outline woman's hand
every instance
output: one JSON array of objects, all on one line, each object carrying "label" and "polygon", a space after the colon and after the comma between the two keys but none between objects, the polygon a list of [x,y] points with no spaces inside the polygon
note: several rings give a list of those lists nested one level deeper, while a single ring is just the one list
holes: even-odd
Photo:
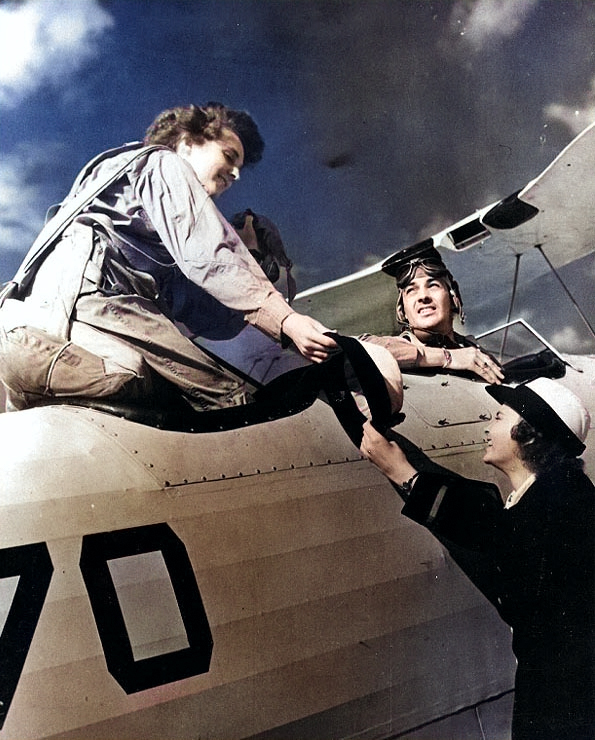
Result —
[{"label": "woman's hand", "polygon": [[469,371],[474,373],[487,383],[492,384],[501,384],[504,378],[504,374],[500,365],[489,355],[481,350],[480,348],[471,346],[458,349],[449,350],[453,361],[447,366],[454,370],[458,370]]},{"label": "woman's hand", "polygon": [[374,464],[384,474],[398,485],[402,485],[413,477],[417,471],[408,461],[403,451],[395,441],[389,441],[372,426],[371,422],[367,421],[363,427],[363,435],[360,452]]},{"label": "woman's hand", "polygon": [[305,315],[293,312],[284,319],[282,326],[283,333],[292,341],[303,356],[315,363],[319,363],[327,359],[331,352],[338,349],[337,345],[333,339],[324,334],[331,331],[315,319]]}]

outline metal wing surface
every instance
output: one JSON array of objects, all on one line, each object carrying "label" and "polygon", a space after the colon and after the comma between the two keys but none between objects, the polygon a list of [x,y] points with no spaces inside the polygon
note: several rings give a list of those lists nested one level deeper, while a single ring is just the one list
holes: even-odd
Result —
[{"label": "metal wing surface", "polygon": [[[554,269],[566,269],[583,259],[590,268],[595,242],[595,222],[592,215],[595,199],[595,123],[574,139],[543,172],[518,192],[485,207],[431,237],[433,244],[442,252],[444,260],[459,282],[467,308],[471,307],[473,325],[470,329],[476,331],[505,320],[515,275],[519,274],[519,285],[527,296]],[[355,334],[365,332],[385,334],[394,332],[396,325],[394,316],[395,292],[394,280],[383,274],[380,262],[362,271],[299,293],[294,302],[296,310],[312,315],[330,327]]]}]

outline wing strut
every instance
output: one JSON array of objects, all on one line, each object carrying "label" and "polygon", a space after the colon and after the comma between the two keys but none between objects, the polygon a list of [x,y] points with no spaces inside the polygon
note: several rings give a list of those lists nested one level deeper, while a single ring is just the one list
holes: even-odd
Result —
[{"label": "wing strut", "polygon": [[511,295],[506,322],[507,325],[503,335],[500,350],[500,361],[502,361],[507,340],[509,324],[510,324],[517,290],[521,254],[517,254]]},{"label": "wing strut", "polygon": [[546,255],[541,244],[537,244],[536,247],[542,255],[546,262],[566,293],[582,319],[588,328],[592,336],[595,338],[595,330],[588,320],[586,316],[570,291]]}]

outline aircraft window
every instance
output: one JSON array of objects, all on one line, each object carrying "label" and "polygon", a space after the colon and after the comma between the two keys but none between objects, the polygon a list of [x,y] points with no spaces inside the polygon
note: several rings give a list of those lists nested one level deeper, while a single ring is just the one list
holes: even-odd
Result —
[{"label": "aircraft window", "polygon": [[[183,543],[166,523],[83,536],[80,564],[109,671],[119,684],[128,694],[203,673],[209,670],[213,644],[210,628],[192,566]],[[147,603],[139,591],[152,581],[151,592],[155,593],[154,586],[162,594],[166,593],[170,603],[165,607],[160,603]],[[186,637],[180,634],[180,621],[169,631],[163,632],[163,622],[176,608]],[[148,612],[144,616],[135,613],[142,607]],[[153,573],[146,573],[146,567],[157,568]],[[157,645],[150,645],[158,634]],[[172,604],[172,597],[178,605]]]},{"label": "aircraft window", "polygon": [[258,383],[268,383],[276,377],[297,367],[302,367],[309,364],[307,360],[293,349],[284,349],[276,342],[249,324],[241,332],[231,339],[221,340],[198,338],[194,340],[200,347],[213,354],[221,361]]},{"label": "aircraft window", "polygon": [[463,250],[480,243],[490,237],[490,233],[481,222],[478,217],[448,232],[448,234],[456,250]]},{"label": "aircraft window", "polygon": [[481,345],[501,362],[505,371],[505,382],[520,382],[530,380],[537,377],[559,378],[564,377],[567,364],[560,354],[523,319],[519,319],[476,336]]},{"label": "aircraft window", "polygon": [[[518,319],[476,336],[477,341],[483,349],[494,356],[502,364],[505,374],[504,382],[524,382],[538,377],[561,378],[565,376],[567,363],[557,350],[542,337],[523,319]],[[404,375],[432,376],[435,372],[427,368],[408,368],[403,370]],[[464,378],[477,379],[472,373],[461,371],[453,371],[449,369],[446,374],[459,376]]]},{"label": "aircraft window", "polygon": [[0,549],[0,577],[3,614],[3,623],[0,638],[0,665],[2,671],[0,685],[0,730],[3,725],[17,686],[26,659],[49,586],[53,568],[46,543],[36,543],[30,545]]},{"label": "aircraft window", "polygon": [[134,661],[190,647],[166,564],[160,551],[109,560],[108,565],[131,644]]}]

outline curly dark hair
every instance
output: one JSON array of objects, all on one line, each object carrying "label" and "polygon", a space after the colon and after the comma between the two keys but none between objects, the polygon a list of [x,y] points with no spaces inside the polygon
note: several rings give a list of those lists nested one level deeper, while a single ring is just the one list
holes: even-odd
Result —
[{"label": "curly dark hair", "polygon": [[218,102],[211,101],[202,106],[191,105],[171,108],[160,113],[147,130],[143,141],[145,145],[160,144],[174,150],[183,138],[188,138],[191,142],[200,144],[207,140],[219,140],[225,128],[233,131],[240,139],[244,148],[244,165],[253,165],[261,160],[264,149],[264,143],[257,126],[249,113],[231,109]]},{"label": "curly dark hair", "polygon": [[530,471],[538,476],[543,474],[555,467],[563,465],[582,470],[584,466],[583,460],[572,456],[559,444],[555,440],[547,439],[523,418],[511,430],[511,438],[518,444],[518,455],[520,459]]}]

